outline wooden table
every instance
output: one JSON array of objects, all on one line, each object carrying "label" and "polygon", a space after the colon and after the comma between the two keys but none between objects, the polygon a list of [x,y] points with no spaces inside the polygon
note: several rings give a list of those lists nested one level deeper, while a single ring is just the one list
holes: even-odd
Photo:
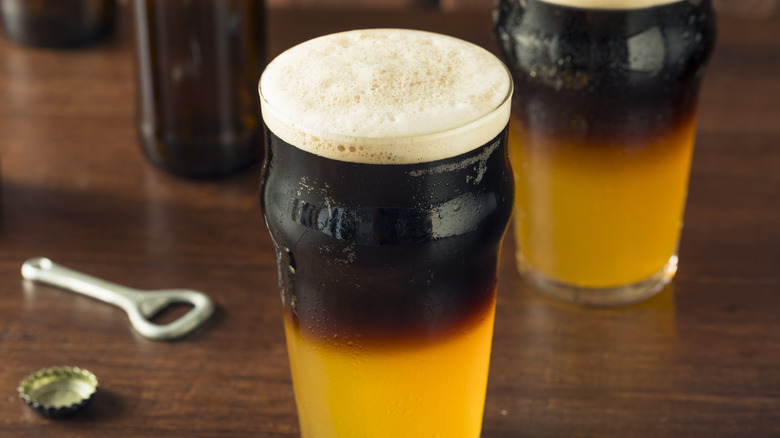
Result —
[{"label": "wooden table", "polygon": [[[0,436],[29,437],[297,436],[297,422],[284,340],[274,258],[257,197],[259,166],[227,179],[196,181],[175,178],[149,165],[140,152],[135,130],[135,96],[130,27],[124,19],[116,34],[103,44],[85,50],[57,51],[28,49],[0,40],[0,160],[2,168],[2,209],[0,215]],[[482,437],[717,437],[780,436],[780,101],[780,18],[763,21],[721,20],[718,46],[701,98],[700,126],[681,250],[681,267],[674,284],[648,302],[622,309],[590,310],[553,302],[528,289],[513,268],[513,239],[507,238],[503,255],[493,353]],[[81,296],[22,281],[19,266],[32,256],[46,256],[71,267],[138,288],[187,287],[206,291],[219,308],[207,326],[179,342],[153,342],[135,335],[122,311]],[[489,14],[420,12],[296,11],[272,10],[269,18],[270,54],[317,35],[357,27],[397,26],[429,29],[456,35],[492,48]],[[53,421],[37,416],[17,397],[16,386],[27,373],[62,363],[87,368],[98,376],[101,388],[91,407],[69,421]]]}]

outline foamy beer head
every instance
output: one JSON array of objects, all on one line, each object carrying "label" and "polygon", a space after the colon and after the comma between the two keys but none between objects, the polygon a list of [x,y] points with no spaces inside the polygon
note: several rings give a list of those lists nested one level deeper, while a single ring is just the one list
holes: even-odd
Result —
[{"label": "foamy beer head", "polygon": [[684,0],[541,0],[548,3],[564,6],[591,9],[612,9],[616,10],[625,9],[635,9],[644,8],[678,2]]},{"label": "foamy beer head", "polygon": [[452,37],[421,31],[390,29],[369,29],[333,34],[311,40],[289,49],[271,62],[262,75],[259,86],[264,121],[272,132],[286,142],[306,151],[328,158],[357,163],[402,164],[433,161],[462,154],[483,145],[497,136],[508,122],[512,89],[511,77],[500,60],[480,47]]}]

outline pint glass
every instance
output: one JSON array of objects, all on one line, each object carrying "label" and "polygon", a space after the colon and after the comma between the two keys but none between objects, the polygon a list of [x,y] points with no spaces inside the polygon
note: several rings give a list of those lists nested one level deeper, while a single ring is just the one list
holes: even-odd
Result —
[{"label": "pint glass", "polygon": [[476,438],[480,434],[493,327],[499,250],[511,214],[512,178],[505,147],[512,92],[511,76],[501,62],[482,48],[451,37],[419,31],[384,29],[346,32],[317,38],[288,50],[270,63],[260,79],[261,108],[266,128],[266,161],[262,178],[261,203],[277,257],[287,343],[302,436],[309,438],[350,437],[419,437]]},{"label": "pint glass", "polygon": [[711,1],[657,0],[501,0],[496,7],[495,25],[503,56],[513,74],[516,89],[510,138],[510,154],[516,182],[514,229],[519,269],[534,287],[555,297],[588,305],[621,305],[647,298],[663,288],[677,271],[677,255],[695,133],[696,103],[700,81],[714,44],[715,24]]}]

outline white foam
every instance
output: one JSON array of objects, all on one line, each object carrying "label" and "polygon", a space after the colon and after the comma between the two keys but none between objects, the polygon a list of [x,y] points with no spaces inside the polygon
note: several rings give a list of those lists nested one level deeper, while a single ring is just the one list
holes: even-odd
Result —
[{"label": "white foam", "polygon": [[542,0],[540,1],[565,6],[589,9],[613,9],[618,10],[646,8],[679,2],[684,0]]},{"label": "white foam", "polygon": [[318,155],[346,161],[370,163],[409,163],[431,161],[461,154],[484,144],[499,134],[508,122],[512,88],[511,78],[506,68],[495,56],[480,47],[452,37],[427,32],[395,29],[370,29],[334,34],[314,39],[289,49],[271,62],[262,75],[259,85],[263,118],[269,129],[288,143]]}]

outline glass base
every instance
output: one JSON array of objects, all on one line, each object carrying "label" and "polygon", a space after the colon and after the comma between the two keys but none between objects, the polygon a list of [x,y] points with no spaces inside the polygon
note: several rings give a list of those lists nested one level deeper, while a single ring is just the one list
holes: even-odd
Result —
[{"label": "glass base", "polygon": [[660,270],[646,279],[635,283],[614,287],[600,288],[584,287],[557,281],[549,278],[524,265],[522,262],[518,263],[518,268],[526,281],[536,290],[548,296],[559,300],[581,305],[595,307],[609,307],[630,305],[647,299],[661,291],[671,280],[677,271],[678,259],[676,255],[671,257],[665,266]]}]

